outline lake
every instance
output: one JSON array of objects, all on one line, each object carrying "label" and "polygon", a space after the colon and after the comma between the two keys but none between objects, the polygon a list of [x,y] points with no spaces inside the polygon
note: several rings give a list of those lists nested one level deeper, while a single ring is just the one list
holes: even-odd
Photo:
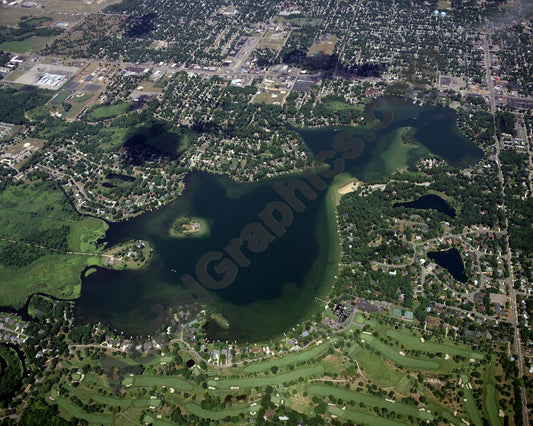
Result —
[{"label": "lake", "polygon": [[407,202],[399,203],[395,203],[392,207],[402,207],[416,209],[423,209],[425,210],[432,209],[444,214],[454,219],[456,215],[455,209],[448,204],[444,199],[439,196],[435,194],[427,194],[415,200]]},{"label": "lake", "polygon": [[[314,297],[326,294],[336,272],[339,248],[333,212],[334,208],[332,178],[320,177],[326,186],[318,188],[315,179],[292,176],[250,184],[238,184],[228,177],[192,171],[185,180],[185,189],[179,199],[157,210],[123,222],[111,224],[105,241],[110,245],[131,239],[149,240],[154,248],[153,260],[141,271],[113,271],[100,268],[83,279],[82,292],[76,304],[77,322],[102,321],[128,334],[153,333],[165,325],[169,310],[191,302],[193,295],[180,278],[187,273],[198,282],[196,264],[207,253],[219,253],[223,258],[209,263],[204,269],[209,276],[219,279],[229,275],[227,266],[238,264],[236,275],[226,287],[219,289],[210,289],[204,286],[211,300],[210,304],[230,322],[227,330],[211,323],[207,330],[210,339],[256,341],[272,338],[303,319],[318,306]],[[456,130],[454,111],[441,108],[423,107],[394,100],[379,100],[367,107],[367,116],[374,119],[369,127],[310,129],[298,131],[314,154],[330,163],[336,174],[346,172],[364,181],[371,181],[413,164],[423,154],[430,152],[460,168],[480,160],[483,152]],[[273,186],[299,183],[311,186],[316,196],[312,201],[298,193],[303,209],[290,209],[293,219],[279,238],[271,227],[261,241],[250,229],[249,224],[267,225],[258,215],[274,203],[283,204],[285,200]],[[182,216],[203,218],[210,223],[210,235],[204,238],[185,239],[171,238],[168,231],[175,218]],[[244,244],[238,256],[233,249],[231,258],[224,249],[242,234],[255,241],[256,247]],[[406,127],[412,127],[418,143],[405,146],[400,140],[399,132]],[[279,212],[270,216],[282,222],[283,217]]]},{"label": "lake", "polygon": [[462,283],[466,283],[468,279],[466,275],[465,270],[464,264],[461,256],[458,250],[454,248],[445,251],[431,252],[427,253],[428,257],[435,262],[440,266],[444,268],[458,281]]}]

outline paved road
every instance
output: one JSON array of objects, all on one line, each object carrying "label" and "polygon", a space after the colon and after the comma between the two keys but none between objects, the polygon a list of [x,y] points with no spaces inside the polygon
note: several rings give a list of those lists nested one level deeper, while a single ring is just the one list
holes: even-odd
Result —
[{"label": "paved road", "polygon": [[[516,299],[516,293],[514,287],[514,273],[509,240],[508,232],[504,235],[507,252],[506,259],[509,269],[508,285],[510,297],[512,316],[511,321],[514,331],[514,349],[517,359],[519,373],[519,378],[523,377],[524,366],[524,362],[521,345],[521,340],[518,325],[518,313]],[[489,31],[487,27],[484,36],[484,59],[486,75],[486,80],[490,93],[491,113],[496,114],[496,100],[492,78],[490,67],[489,39]],[[495,144],[496,156],[495,158],[498,170],[498,175],[502,190],[505,196],[505,182],[501,167],[500,156],[500,143],[496,135],[495,138]],[[527,398],[525,387],[521,386],[521,391],[523,423],[524,426],[529,425],[528,417]],[[505,229],[508,230],[508,218],[505,214]],[[505,208],[505,197],[504,198],[504,210]]]}]

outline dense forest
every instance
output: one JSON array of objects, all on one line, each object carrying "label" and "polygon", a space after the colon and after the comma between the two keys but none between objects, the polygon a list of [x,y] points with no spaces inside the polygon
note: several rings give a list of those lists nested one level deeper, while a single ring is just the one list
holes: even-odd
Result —
[{"label": "dense forest", "polygon": [[22,363],[15,350],[4,344],[0,344],[0,401],[4,401],[8,396],[20,386],[20,381],[23,374],[23,368]]},{"label": "dense forest", "polygon": [[49,92],[43,91],[30,87],[26,87],[18,91],[11,88],[0,88],[0,121],[2,121],[17,124],[24,124],[28,122],[25,113],[35,108],[43,105],[50,99],[51,95]]}]

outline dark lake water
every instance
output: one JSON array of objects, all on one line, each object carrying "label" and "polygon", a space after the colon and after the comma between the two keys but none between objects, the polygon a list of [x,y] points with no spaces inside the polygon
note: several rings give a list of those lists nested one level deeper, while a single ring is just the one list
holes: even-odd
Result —
[{"label": "dark lake water", "polygon": [[461,255],[457,249],[453,248],[445,251],[433,252],[428,252],[427,254],[430,259],[434,261],[439,265],[447,270],[456,280],[462,283],[466,283],[468,278],[465,273],[465,269],[463,261]]},{"label": "dark lake water", "polygon": [[[249,223],[263,223],[257,216],[272,201],[284,201],[273,188],[274,182],[286,184],[304,178],[296,176],[252,184],[238,184],[227,177],[195,172],[186,177],[186,188],[179,199],[157,210],[124,222],[111,224],[105,241],[110,245],[134,238],[149,240],[154,248],[153,261],[142,271],[112,271],[100,268],[83,280],[81,296],[76,305],[77,321],[102,321],[129,334],[151,333],[163,325],[170,308],[192,301],[191,291],[179,280],[185,273],[197,278],[195,269],[198,259],[210,251],[221,252]],[[229,321],[229,329],[222,329],[213,324],[208,330],[209,337],[223,339],[256,340],[266,339],[282,332],[302,319],[314,305],[315,297],[329,285],[336,269],[338,241],[326,188],[315,189],[316,198],[310,201],[298,193],[304,208],[301,213],[293,210],[293,220],[283,236],[272,241],[259,253],[244,247],[242,252],[250,264],[239,268],[236,277],[229,286],[219,290],[207,290],[212,300],[211,305]],[[343,165],[337,171],[347,172],[362,180],[370,181],[413,163],[422,154],[430,151],[458,167],[478,161],[483,153],[456,130],[454,112],[445,109],[416,106],[410,103],[380,103],[369,106],[378,120],[366,128],[332,128],[300,131],[301,135],[315,154],[327,151],[336,154],[327,160],[334,165]],[[170,238],[168,231],[174,219],[180,216],[200,217],[209,220],[211,232],[207,238],[183,239]],[[398,128],[413,126],[418,144],[406,147],[399,143]],[[219,279],[225,272],[213,270],[219,264],[213,261],[208,268],[210,275]],[[327,186],[332,179],[322,178]]]},{"label": "dark lake water", "polygon": [[431,209],[436,210],[452,218],[454,218],[456,215],[455,209],[448,204],[444,199],[439,196],[435,194],[428,194],[410,202],[396,203],[392,207],[401,207],[417,209],[422,209],[426,210]]}]

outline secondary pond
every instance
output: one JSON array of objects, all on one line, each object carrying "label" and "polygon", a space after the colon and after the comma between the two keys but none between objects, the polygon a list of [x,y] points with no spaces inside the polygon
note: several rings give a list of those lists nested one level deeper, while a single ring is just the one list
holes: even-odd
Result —
[{"label": "secondary pond", "polygon": [[[179,199],[157,210],[127,221],[111,224],[105,241],[110,245],[132,239],[148,239],[154,248],[153,261],[142,271],[112,271],[101,268],[83,279],[81,296],[76,305],[77,321],[102,321],[129,334],[151,333],[165,324],[169,309],[191,302],[194,293],[180,279],[188,273],[207,292],[211,304],[230,324],[225,329],[212,322],[207,331],[211,339],[261,340],[273,337],[302,319],[314,307],[315,296],[326,291],[336,271],[338,247],[332,204],[327,194],[331,180],[322,176],[323,186],[315,179],[295,176],[252,184],[239,184],[224,176],[195,172],[186,177],[186,188]],[[370,181],[410,165],[421,155],[431,152],[456,166],[465,166],[480,160],[482,152],[457,131],[454,114],[451,110],[418,106],[408,102],[393,99],[378,101],[369,105],[366,114],[372,125],[358,128],[334,128],[305,130],[298,132],[317,156],[332,165],[334,173],[347,172],[361,180]],[[180,216],[203,218],[210,224],[210,234],[203,238],[171,238],[169,229],[175,219]],[[286,193],[284,198],[274,188],[275,184],[298,184],[299,180],[307,183],[313,193],[306,196],[297,191],[300,205]],[[400,133],[406,127],[412,127],[417,143],[405,145],[401,142]],[[230,283],[219,289],[205,281],[205,274],[215,282],[231,277]],[[281,211],[270,210],[270,227],[258,217],[259,213],[277,206]],[[202,257],[209,260],[206,267],[196,267]],[[235,239],[249,240],[236,250]],[[274,219],[285,224],[280,227],[271,226]],[[261,231],[254,223],[265,225],[266,233]]]},{"label": "secondary pond", "polygon": [[458,250],[454,248],[445,251],[429,252],[427,254],[430,259],[434,261],[440,266],[444,268],[458,281],[462,283],[466,283],[468,278],[467,278],[463,261],[461,256]]},{"label": "secondary pond", "polygon": [[402,207],[416,209],[423,209],[425,210],[432,209],[444,214],[452,218],[454,218],[456,215],[455,209],[448,204],[444,199],[437,195],[433,194],[427,194],[413,201],[400,203],[395,203],[392,207]]}]

